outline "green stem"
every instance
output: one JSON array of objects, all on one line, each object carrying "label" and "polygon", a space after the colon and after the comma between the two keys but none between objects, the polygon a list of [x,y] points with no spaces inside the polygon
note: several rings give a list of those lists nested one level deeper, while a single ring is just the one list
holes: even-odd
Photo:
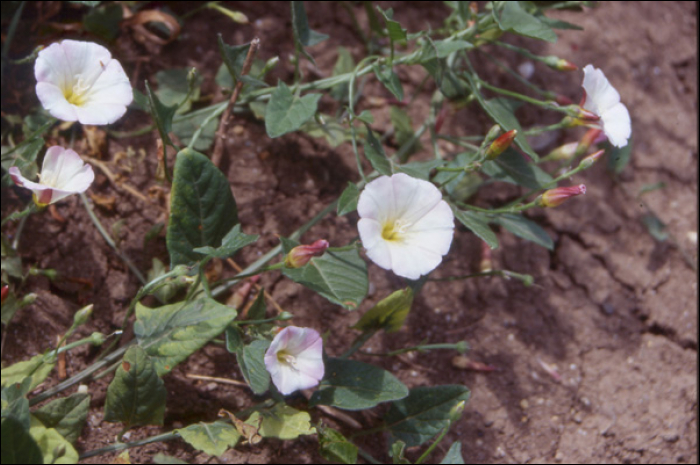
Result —
[{"label": "green stem", "polygon": [[417,465],[421,464],[434,450],[446,436],[451,426],[452,422],[450,420],[447,425],[442,431],[440,435],[426,450],[418,459],[415,463]]},{"label": "green stem", "polygon": [[24,210],[20,212],[16,212],[9,215],[1,221],[0,227],[4,227],[7,223],[11,221],[15,221],[19,219],[23,220],[30,215],[39,211],[39,209],[33,201],[31,201]]},{"label": "green stem", "polygon": [[119,251],[114,241],[104,228],[103,226],[95,214],[92,208],[89,204],[87,197],[84,193],[80,193],[80,197],[89,216],[95,226],[103,238],[125,264],[132,272],[142,284],[146,284],[146,280],[138,269],[128,257]]},{"label": "green stem", "polygon": [[391,357],[412,352],[423,352],[433,350],[456,350],[463,353],[468,350],[468,346],[463,342],[459,343],[450,343],[434,344],[420,345],[408,348],[401,349],[383,354],[378,354],[362,352],[362,355],[382,357]]},{"label": "green stem", "polygon": [[76,375],[60,383],[54,387],[45,391],[29,400],[29,405],[33,406],[52,397],[57,394],[64,391],[69,388],[86,380],[99,370],[112,364],[122,356],[130,346],[136,344],[136,340],[133,340],[126,345],[105,357],[104,359],[92,365]]},{"label": "green stem", "polygon": [[503,208],[493,209],[486,209],[467,204],[461,203],[459,205],[464,208],[475,211],[491,214],[510,213],[514,213],[522,211],[539,206],[536,201],[526,204],[522,205],[518,205],[508,206]]},{"label": "green stem", "polygon": [[358,453],[363,459],[372,464],[383,464],[366,451],[361,448],[356,446],[358,449]]},{"label": "green stem", "polygon": [[356,352],[370,339],[375,335],[378,330],[374,329],[364,331],[361,335],[357,337],[350,349],[338,358],[344,359],[348,358]]},{"label": "green stem", "polygon": [[108,453],[114,452],[150,444],[160,442],[168,441],[180,438],[179,432],[171,432],[148,438],[138,441],[127,443],[117,443],[103,448],[90,451],[80,455],[79,460],[83,460]]},{"label": "green stem", "polygon": [[534,280],[532,276],[511,271],[505,270],[494,270],[490,271],[466,275],[446,277],[444,278],[429,278],[428,281],[439,282],[448,282],[468,279],[480,277],[499,276],[508,279],[514,278],[520,280],[527,287],[531,286]]}]

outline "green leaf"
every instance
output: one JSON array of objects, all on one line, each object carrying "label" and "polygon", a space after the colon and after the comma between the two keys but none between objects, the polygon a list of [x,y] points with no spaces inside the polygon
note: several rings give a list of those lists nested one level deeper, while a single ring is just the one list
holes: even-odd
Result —
[{"label": "green leaf", "polygon": [[[353,72],[355,67],[355,63],[351,53],[346,47],[338,47],[338,57],[333,69],[332,77]],[[347,102],[348,99],[349,83],[345,82],[337,85],[330,89],[330,95],[336,100],[342,102]]]},{"label": "green leaf", "polygon": [[185,113],[191,109],[191,102],[199,99],[202,77],[197,74],[192,94],[186,103],[185,100],[188,96],[190,87],[188,76],[192,68],[173,68],[175,69],[160,70],[155,76],[158,83],[158,89],[155,93],[163,105],[177,107],[177,113]]},{"label": "green leaf", "polygon": [[291,90],[280,80],[278,86],[272,94],[266,109],[265,116],[266,131],[269,137],[275,138],[297,130],[308,120],[313,117],[317,110],[318,102],[322,95],[320,94],[310,94],[303,97],[292,94]]},{"label": "green leaf", "polygon": [[475,212],[469,211],[463,211],[453,208],[455,216],[461,223],[489,245],[491,249],[497,248],[499,243],[496,234],[491,230],[485,217]]},{"label": "green leaf", "polygon": [[433,387],[419,387],[411,390],[408,397],[402,400],[394,402],[385,417],[385,422],[394,439],[404,441],[408,447],[418,446],[429,440],[448,425],[452,408],[460,402],[469,400],[470,394],[469,389],[460,385],[448,385]]},{"label": "green leaf", "polygon": [[338,216],[343,216],[347,214],[356,210],[358,202],[360,191],[355,183],[348,182],[348,185],[341,195],[338,202],[337,212]]},{"label": "green leaf", "polygon": [[463,50],[468,50],[474,48],[474,46],[472,43],[462,40],[456,40],[448,41],[442,40],[444,41],[435,41],[434,45],[436,49],[438,58],[446,58],[453,53]]},{"label": "green leaf", "polygon": [[311,30],[308,24],[308,20],[303,1],[292,1],[292,23],[295,40],[302,48],[313,46],[329,38],[330,36]]},{"label": "green leaf", "polygon": [[[180,115],[172,121],[172,131],[180,140],[184,144],[189,145],[195,133],[217,109],[212,110],[207,108],[191,112],[186,115]],[[206,151],[210,149],[214,142],[220,119],[220,115],[208,121],[204,126],[198,138],[192,148],[198,151]]]},{"label": "green leaf", "polygon": [[183,428],[177,430],[181,437],[189,444],[196,449],[209,455],[218,457],[224,454],[228,449],[236,446],[241,436],[240,434],[232,424],[221,421],[217,421],[212,423],[206,423],[202,422]]},{"label": "green leaf", "polygon": [[20,279],[23,279],[23,274],[21,257],[17,254],[3,233],[0,237],[1,251],[1,270],[4,276],[6,272],[9,276]]},{"label": "green leaf", "polygon": [[327,427],[323,427],[319,429],[319,437],[320,453],[323,458],[330,462],[345,464],[357,464],[358,447],[348,441],[342,434],[335,430]]},{"label": "green leaf", "polygon": [[31,378],[27,377],[20,383],[14,383],[9,385],[2,389],[2,418],[6,418],[10,417],[20,422],[21,426],[27,430],[30,428],[30,420],[29,403],[26,396],[29,391],[31,382]]},{"label": "green leaf", "polygon": [[412,463],[405,458],[406,446],[404,442],[399,440],[399,441],[394,442],[391,446],[389,454],[392,458],[392,463],[396,465],[409,465]]},{"label": "green leaf", "polygon": [[221,304],[211,299],[204,298],[188,303],[182,302],[151,309],[140,304],[136,304],[136,321],[134,325],[134,332],[141,347],[146,350],[152,361],[159,376],[166,374],[173,369],[175,365],[183,361],[206,344],[215,337],[223,333],[228,324],[237,316],[236,310]]},{"label": "green leaf", "polygon": [[153,463],[159,465],[188,465],[188,462],[160,453],[157,453],[153,459]]},{"label": "green leaf", "polygon": [[393,174],[392,165],[389,159],[387,158],[380,141],[375,136],[369,126],[367,124],[367,137],[364,146],[365,157],[369,160],[373,168],[383,175],[391,176]]},{"label": "green leaf", "polygon": [[256,395],[264,394],[269,389],[270,377],[265,365],[264,360],[265,353],[270,345],[270,341],[264,340],[256,340],[246,346],[237,354],[237,358],[243,377]]},{"label": "green leaf", "polygon": [[1,464],[43,464],[44,462],[41,450],[35,440],[17,419],[11,417],[9,418],[3,418],[0,426],[2,446],[1,451]]},{"label": "green leaf", "polygon": [[463,82],[447,64],[445,59],[438,58],[440,53],[437,47],[430,38],[428,38],[418,61],[426,70],[436,82],[442,94],[447,98],[451,100],[466,96],[469,91]]},{"label": "green leaf", "polygon": [[[405,158],[409,158],[408,157],[421,149],[421,145],[419,139],[417,138],[413,129],[411,120],[407,112],[396,106],[392,106],[390,109],[390,118],[395,131],[394,137],[398,146],[403,147],[407,144],[411,144],[409,148],[405,151]],[[438,160],[434,160],[431,162],[440,161]]]},{"label": "green leaf", "polygon": [[405,173],[412,177],[428,181],[430,180],[430,174],[432,170],[444,164],[444,161],[440,160],[429,160],[431,161],[417,162],[413,162],[401,165],[396,165],[395,168],[397,172]]},{"label": "green leaf", "polygon": [[205,156],[192,150],[184,149],[177,154],[171,198],[171,210],[167,235],[167,244],[171,259],[171,268],[181,264],[190,264],[200,261],[202,257],[193,250],[197,248],[209,246],[217,247],[238,222],[237,207],[227,179],[215,165]]},{"label": "green leaf", "polygon": [[[507,98],[496,98],[483,101],[483,107],[496,123],[500,125],[505,132],[515,129],[519,132],[514,140],[517,146],[536,161],[539,161],[539,156],[531,147],[527,140],[520,124],[515,116],[516,109],[520,106],[520,102],[515,101]],[[502,154],[499,159],[503,157]]]},{"label": "green leaf", "polygon": [[546,16],[540,12],[533,15],[542,22],[553,29],[568,30],[584,30],[584,28],[580,26],[561,20],[550,18]]},{"label": "green leaf", "polygon": [[[85,30],[108,41],[113,41],[119,35],[120,29],[120,24],[123,18],[123,10],[120,4],[110,4],[100,8],[95,8],[84,15],[82,23]],[[88,2],[91,3],[100,3],[98,2]]]},{"label": "green leaf", "polygon": [[550,250],[554,250],[554,242],[544,229],[534,222],[527,219],[519,214],[502,214],[493,218],[493,222],[500,225],[515,235],[524,239],[535,243]]},{"label": "green leaf", "polygon": [[550,42],[556,42],[557,37],[553,30],[546,24],[523,9],[520,2],[514,1],[499,2],[500,8],[493,8],[493,15],[501,30],[506,31],[510,31],[520,35]]},{"label": "green leaf", "polygon": [[492,178],[501,181],[520,185],[532,189],[544,189],[553,182],[552,177],[536,165],[532,163],[528,163],[520,154],[513,149],[509,148],[495,160],[485,162],[483,166],[483,172]]},{"label": "green leaf", "polygon": [[253,321],[254,320],[261,320],[265,319],[267,308],[265,299],[264,290],[261,290],[252,306],[250,308],[248,312],[247,320]]},{"label": "green leaf", "polygon": [[[153,292],[160,302],[166,303],[173,299],[178,292],[186,286],[180,280],[172,280],[162,286],[158,286]],[[147,276],[147,281],[151,282],[167,274],[169,270],[167,268],[160,260],[154,257],[152,260],[152,267]]]},{"label": "green leaf", "polygon": [[[334,148],[344,143],[352,140],[351,131],[345,126],[339,123],[333,118],[326,115],[319,115],[319,119],[312,119],[307,122],[299,129],[314,138],[323,138]],[[324,121],[320,123],[318,120]]]},{"label": "green leaf", "polygon": [[[45,145],[43,138],[38,137],[28,140],[20,147],[9,155],[5,155],[11,148],[7,146],[2,146],[2,161],[1,163],[2,169],[8,172],[11,167],[16,166],[20,171],[24,177],[30,180],[37,178],[38,168],[36,160],[39,153]],[[11,182],[9,174],[6,174],[5,179],[8,186]]]},{"label": "green leaf", "polygon": [[208,256],[223,259],[230,258],[239,250],[257,241],[260,236],[254,235],[249,235],[242,233],[240,224],[238,224],[222,239],[222,243],[220,247],[216,249],[210,246],[194,249],[194,252]]},{"label": "green leaf", "polygon": [[328,405],[347,410],[363,410],[372,408],[381,403],[402,399],[408,395],[408,388],[390,373],[378,367],[357,361],[345,359],[329,359],[325,366],[325,376],[316,392],[312,396],[310,400],[310,406],[323,405]]},{"label": "green leaf", "polygon": [[230,353],[238,353],[243,347],[243,336],[240,329],[237,326],[231,325],[226,328],[225,332],[226,344],[227,351]]},{"label": "green leaf", "polygon": [[363,331],[383,329],[388,333],[396,332],[400,330],[403,325],[412,305],[414,295],[410,287],[402,290],[396,291],[376,304],[373,308],[366,312],[353,328]]},{"label": "green leaf", "polygon": [[26,377],[31,377],[32,381],[30,385],[29,391],[33,390],[47,378],[55,365],[55,361],[45,362],[45,354],[39,354],[26,361],[19,362],[12,365],[1,370],[1,379],[0,383],[3,387],[10,383],[22,383]]},{"label": "green leaf", "polygon": [[104,420],[108,422],[121,422],[128,428],[145,425],[162,425],[164,415],[167,392],[152,361],[142,347],[135,346],[128,349],[107,391]]},{"label": "green leaf", "polygon": [[81,394],[77,393],[68,397],[54,400],[50,403],[39,408],[33,412],[33,416],[37,418],[42,424],[48,428],[53,428],[67,440],[73,444],[78,439],[85,423],[89,410],[90,398],[88,394]]},{"label": "green leaf", "polygon": [[250,43],[237,46],[232,46],[228,45],[224,42],[221,34],[218,34],[218,42],[219,50],[222,56],[225,65],[228,70],[230,75],[233,79],[233,85],[230,87],[234,87],[241,78],[241,75],[246,58],[251,45]]},{"label": "green leaf", "polygon": [[606,141],[607,167],[609,171],[615,174],[620,174],[629,163],[631,157],[633,145],[633,137],[630,137],[626,146],[621,148],[618,148]]},{"label": "green leaf", "polygon": [[397,74],[393,70],[392,68],[374,63],[372,67],[377,78],[395,97],[399,101],[403,101],[404,95],[402,85]]},{"label": "green leaf", "polygon": [[457,442],[453,443],[444,458],[440,463],[442,465],[460,465],[465,464],[462,454],[461,448],[461,444],[458,440]]},{"label": "green leaf", "polygon": [[391,9],[384,11],[381,7],[377,6],[377,10],[381,13],[385,20],[388,34],[388,37],[393,41],[407,41],[407,30],[401,27],[400,23],[393,20],[393,10]]},{"label": "green leaf", "polygon": [[44,463],[51,464],[73,464],[78,463],[79,458],[77,452],[71,444],[53,428],[46,428],[37,418],[32,418],[29,433],[36,442],[43,456]]},{"label": "green leaf", "polygon": [[97,6],[103,2],[100,1],[68,1],[68,3],[75,4],[77,4],[87,6],[93,8]]},{"label": "green leaf", "polygon": [[169,106],[164,105],[152,91],[147,80],[145,84],[146,90],[146,95],[149,101],[149,108],[164,145],[174,146],[168,134],[172,131],[172,121],[177,109],[177,105]]},{"label": "green leaf", "polygon": [[332,302],[342,306],[347,309],[352,310],[356,309],[364,298],[368,290],[368,278],[366,264],[360,257],[357,249],[345,251],[327,251],[323,256],[312,258],[308,264],[303,267],[295,269],[286,268],[282,270],[283,274],[290,279],[311,289]]},{"label": "green leaf", "polygon": [[[307,412],[299,411],[284,404],[277,404],[273,409],[260,412],[254,412],[251,417],[244,423],[255,426],[260,425],[258,433],[265,438],[277,438],[283,440],[292,440],[304,435],[311,435],[316,434],[316,429],[311,426],[310,422],[311,418]],[[259,424],[260,418],[263,419]]]}]

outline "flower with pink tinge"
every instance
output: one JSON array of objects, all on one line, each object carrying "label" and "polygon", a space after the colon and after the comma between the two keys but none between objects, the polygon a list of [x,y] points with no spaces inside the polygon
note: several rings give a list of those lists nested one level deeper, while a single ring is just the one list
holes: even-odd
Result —
[{"label": "flower with pink tinge", "polygon": [[298,390],[308,389],[317,385],[323,377],[325,371],[323,359],[323,342],[319,333],[313,329],[290,326],[283,329],[274,338],[264,357],[265,366],[271,377],[272,381],[282,395],[287,395]]},{"label": "flower with pink tinge", "polygon": [[16,185],[29,189],[34,193],[34,202],[41,207],[57,202],[71,195],[85,192],[94,180],[94,173],[91,166],[84,163],[80,157],[75,151],[58,146],[53,146],[47,150],[39,176],[40,182],[35,182],[25,179],[17,167],[11,167],[8,172]]},{"label": "flower with pink tinge", "polygon": [[129,80],[120,63],[114,59],[106,48],[95,43],[70,40],[65,40],[59,43],[54,43],[39,53],[35,63],[36,92],[41,104],[52,116],[65,121],[78,121],[83,124],[96,125],[111,124],[125,114],[126,108],[133,100],[133,91]]},{"label": "flower with pink tinge", "polygon": [[454,231],[454,216],[450,207],[442,198],[440,191],[430,182],[413,178],[400,172],[390,177],[382,176],[367,184],[358,201],[358,211],[360,218],[358,225],[360,237],[368,257],[379,266],[405,278],[415,280],[436,268],[450,249]]},{"label": "flower with pink tinge", "polygon": [[583,183],[577,186],[559,187],[545,191],[540,197],[538,201],[539,206],[544,207],[555,207],[560,205],[572,197],[585,194],[587,189]]},{"label": "flower with pink tinge", "polygon": [[599,125],[613,146],[620,148],[626,146],[631,135],[631,122],[629,112],[625,105],[621,103],[619,93],[609,82],[602,71],[589,64],[583,69],[584,73],[583,87],[585,91],[584,101],[582,107],[600,117]]}]

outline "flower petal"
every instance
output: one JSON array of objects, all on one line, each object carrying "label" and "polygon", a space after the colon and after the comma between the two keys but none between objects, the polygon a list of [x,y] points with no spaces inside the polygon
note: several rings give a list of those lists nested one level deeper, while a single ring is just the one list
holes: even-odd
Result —
[{"label": "flower petal", "polygon": [[583,87],[586,93],[586,98],[583,107],[599,116],[620,102],[620,96],[616,89],[611,85],[602,71],[589,64],[584,69],[584,74]]},{"label": "flower petal", "polygon": [[427,274],[438,266],[442,260],[442,255],[414,244],[398,241],[389,241],[388,246],[391,256],[392,265],[391,270],[398,275],[413,280],[419,279],[421,275]]},{"label": "flower petal", "polygon": [[392,214],[396,210],[394,202],[394,188],[390,177],[386,176],[382,176],[367,184],[361,194],[358,201],[358,213],[361,218],[367,218],[376,220],[380,222],[387,220],[387,215]]},{"label": "flower petal", "polygon": [[628,109],[621,103],[618,104],[609,109],[601,115],[604,132],[612,144],[616,147],[621,148],[626,146],[631,135],[631,121]]},{"label": "flower petal", "polygon": [[36,86],[36,92],[42,107],[48,111],[53,117],[70,122],[78,120],[78,116],[76,111],[76,107],[67,101],[63,91],[55,84],[48,82],[38,82]]},{"label": "flower petal", "polygon": [[432,184],[428,182],[413,178],[403,173],[399,173],[392,176],[391,179],[393,185],[394,201],[394,208],[397,216],[407,223],[413,223],[419,220],[432,209],[442,200],[442,196],[439,190]]}]

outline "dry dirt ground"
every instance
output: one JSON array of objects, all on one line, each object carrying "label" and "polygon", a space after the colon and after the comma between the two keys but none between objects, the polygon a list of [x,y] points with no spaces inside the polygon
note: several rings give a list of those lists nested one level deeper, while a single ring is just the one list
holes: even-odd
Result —
[{"label": "dry dirt ground", "polygon": [[[425,285],[403,331],[393,337],[375,336],[367,347],[383,352],[422,342],[470,342],[470,359],[497,367],[487,374],[455,368],[451,353],[433,352],[387,361],[384,366],[410,386],[458,383],[473,390],[463,417],[435,454],[438,461],[453,441],[461,441],[466,462],[697,463],[697,277],[680,250],[697,262],[698,167],[697,2],[604,2],[582,14],[559,12],[555,16],[584,26],[584,31],[562,31],[555,46],[535,45],[537,52],[562,56],[581,66],[590,63],[604,70],[632,114],[634,146],[631,163],[615,180],[600,163],[571,182],[585,182],[588,194],[562,207],[529,215],[545,227],[557,243],[553,253],[500,231],[501,246],[493,253],[496,267],[534,275],[537,285],[530,288],[496,278]],[[61,218],[38,214],[29,220],[19,249],[26,263],[58,270],[66,279],[52,283],[44,278],[33,278],[27,287],[40,295],[37,303],[19,313],[4,335],[3,365],[20,361],[49,346],[69,327],[74,310],[86,303],[95,302],[95,317],[80,333],[111,332],[119,326],[138,283],[97,234],[77,198],[56,206]],[[296,134],[271,141],[258,122],[240,117],[227,144],[223,170],[229,177],[246,233],[264,233],[259,243],[236,258],[245,265],[276,244],[275,234],[289,234],[338,196],[348,181],[358,179],[349,147],[329,148],[324,142]],[[205,77],[205,93],[213,91],[213,74],[220,63],[215,44],[215,32],[223,31],[226,42],[244,42],[256,35],[262,39],[261,58],[291,53],[289,13],[287,3],[231,2],[231,7],[247,14],[253,25],[232,27],[227,18],[205,11],[189,19],[180,42],[163,47],[153,56],[126,39],[118,40],[115,53],[124,57],[127,71],[137,83],[166,67],[197,66]],[[168,261],[162,237],[143,246],[146,233],[165,218],[164,201],[154,177],[156,166],[155,134],[124,140],[110,140],[103,157],[109,167],[147,196],[147,202],[117,188],[101,173],[91,193],[117,200],[112,209],[98,208],[100,219],[119,236],[121,249],[146,271],[153,257]],[[233,358],[220,347],[210,345],[165,378],[169,394],[165,427],[139,429],[131,433],[131,441],[202,420],[213,420],[221,407],[234,412],[254,401],[245,389],[186,378],[189,373],[241,379]],[[347,329],[374,303],[404,285],[399,278],[370,265],[371,294],[360,310],[351,314],[274,274],[262,281],[281,307],[296,314],[295,324],[332,332],[326,351],[335,356],[345,349],[357,334]],[[269,441],[256,447],[242,446],[215,460],[178,441],[131,450],[131,461],[149,463],[158,451],[194,463],[308,463],[320,460],[313,438],[291,443]],[[331,35],[331,40],[313,49],[321,75],[327,75],[335,62],[337,45],[348,47],[358,59],[363,49],[343,9],[332,3],[308,8],[312,28]],[[101,422],[108,378],[90,384],[91,412],[78,446],[82,452],[112,443],[120,426]],[[447,11],[441,4],[429,2],[386,2],[409,31],[439,26]],[[464,231],[457,235],[448,261],[435,273],[440,276],[473,272],[478,268],[480,244],[476,237]],[[304,236],[305,243],[323,237],[335,244],[344,244],[356,235],[356,217],[330,216]],[[648,210],[636,196],[643,186],[660,182],[666,186],[641,198],[667,226],[676,243],[655,241],[640,220]],[[538,69],[533,79],[577,100],[580,96],[581,73],[566,76]],[[443,132],[483,133],[489,122],[472,107],[451,116]],[[517,190],[489,190],[475,200],[482,206],[495,205],[517,196]],[[94,359],[96,351],[76,350],[68,359],[69,376]],[[375,456],[387,461],[385,438],[378,436],[360,444]],[[378,425],[384,410],[352,416],[366,428]],[[117,128],[134,130],[149,121],[136,112]],[[423,75],[404,69],[400,77],[409,92]],[[420,99],[410,110],[415,124],[426,116],[427,102]],[[19,204],[12,192],[2,191],[3,215]],[[365,96],[389,97],[383,88],[370,81]],[[385,130],[386,110],[375,108],[376,130]],[[276,77],[290,81],[292,69],[283,66]],[[34,99],[30,85],[18,102]],[[350,428],[331,419],[326,421],[347,433]],[[90,460],[109,464],[113,454]],[[547,147],[569,141],[560,137]],[[135,156],[121,157],[132,148]]]}]

